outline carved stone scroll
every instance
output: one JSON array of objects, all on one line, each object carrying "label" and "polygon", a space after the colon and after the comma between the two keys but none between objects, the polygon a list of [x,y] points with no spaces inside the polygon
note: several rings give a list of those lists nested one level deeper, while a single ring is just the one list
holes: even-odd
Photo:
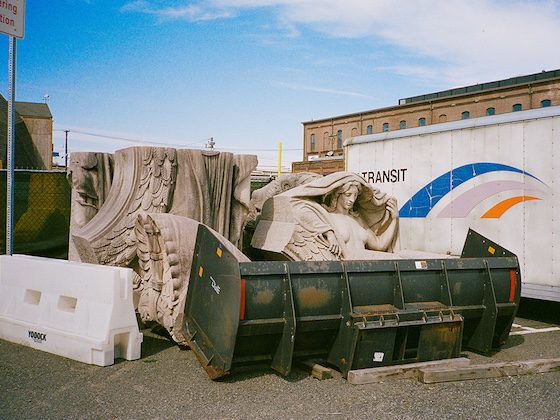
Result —
[{"label": "carved stone scroll", "polygon": [[84,152],[75,152],[70,155],[69,166],[67,172],[67,176],[72,186],[70,232],[69,251],[68,249],[69,260],[79,260],[79,257],[71,239],[76,230],[86,225],[98,212],[103,205],[108,195],[112,183],[113,173],[113,155],[108,153]]}]

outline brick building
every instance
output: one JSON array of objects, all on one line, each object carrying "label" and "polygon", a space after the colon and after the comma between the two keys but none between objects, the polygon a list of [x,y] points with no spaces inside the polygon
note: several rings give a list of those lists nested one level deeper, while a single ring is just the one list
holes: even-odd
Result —
[{"label": "brick building", "polygon": [[398,105],[312,121],[303,122],[304,146],[303,162],[292,163],[292,172],[308,171],[325,174],[344,170],[343,151],[343,141],[348,138],[361,135],[391,131],[463,119],[494,115],[548,106],[560,105],[560,70],[554,70],[442,91],[398,100]]}]

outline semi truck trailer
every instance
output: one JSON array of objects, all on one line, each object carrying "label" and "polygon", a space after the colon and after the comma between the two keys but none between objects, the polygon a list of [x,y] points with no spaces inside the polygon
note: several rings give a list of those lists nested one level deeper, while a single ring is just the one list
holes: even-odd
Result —
[{"label": "semi truck trailer", "polygon": [[459,255],[469,228],[498,243],[519,257],[522,282],[521,296],[560,302],[560,106],[556,106],[450,122],[348,138],[344,143],[346,170],[358,173],[377,188],[397,198],[399,206],[401,248],[454,255]]}]

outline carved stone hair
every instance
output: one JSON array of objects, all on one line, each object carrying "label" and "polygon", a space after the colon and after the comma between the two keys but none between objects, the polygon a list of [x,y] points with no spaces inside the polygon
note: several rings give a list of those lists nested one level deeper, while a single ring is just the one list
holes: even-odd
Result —
[{"label": "carved stone hair", "polygon": [[[332,191],[324,196],[323,197],[321,205],[329,212],[334,212],[336,209],[339,197],[342,194],[349,190],[352,186],[356,187],[358,191],[358,195],[361,193],[362,185],[355,181],[350,181],[336,188]],[[354,214],[354,209],[351,209],[351,213]]]}]

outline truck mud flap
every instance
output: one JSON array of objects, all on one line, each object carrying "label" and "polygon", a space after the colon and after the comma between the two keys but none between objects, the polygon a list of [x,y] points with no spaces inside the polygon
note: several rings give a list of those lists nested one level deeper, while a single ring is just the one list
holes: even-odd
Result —
[{"label": "truck mud flap", "polygon": [[516,257],[325,262],[238,262],[205,226],[199,225],[185,310],[185,320],[189,345],[211,378],[216,379],[229,373],[233,365],[264,361],[281,374],[288,375],[294,358],[323,357],[346,376],[348,370],[459,357],[462,343],[476,350],[485,352],[500,344],[509,332],[519,301],[519,269]]}]

